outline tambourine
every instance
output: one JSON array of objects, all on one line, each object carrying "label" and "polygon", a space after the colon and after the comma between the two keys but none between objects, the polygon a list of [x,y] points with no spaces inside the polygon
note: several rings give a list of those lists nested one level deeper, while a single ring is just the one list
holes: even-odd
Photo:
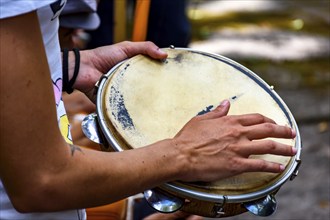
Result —
[{"label": "tambourine", "polygon": [[275,194],[287,180],[292,180],[297,174],[300,163],[301,143],[298,127],[292,114],[284,102],[271,86],[250,70],[228,58],[215,54],[184,48],[172,48],[163,49],[168,53],[168,59],[160,61],[152,59],[143,55],[138,55],[120,63],[103,76],[98,84],[97,101],[97,113],[87,116],[82,125],[86,136],[93,140],[102,144],[103,150],[107,151],[111,150],[122,151],[142,147],[161,140],[174,137],[179,130],[193,117],[210,111],[218,105],[221,100],[228,99],[231,103],[229,115],[253,113],[259,113],[273,119],[278,124],[293,128],[297,134],[295,139],[272,139],[292,146],[297,149],[297,154],[292,157],[273,155],[252,155],[252,157],[259,158],[280,163],[286,166],[285,172],[279,174],[260,172],[246,173],[214,182],[196,182],[190,183],[178,181],[167,183],[144,192],[144,196],[152,207],[161,212],[173,212],[179,210],[207,217],[222,217],[236,215],[248,211],[260,216],[268,216],[276,210]]}]

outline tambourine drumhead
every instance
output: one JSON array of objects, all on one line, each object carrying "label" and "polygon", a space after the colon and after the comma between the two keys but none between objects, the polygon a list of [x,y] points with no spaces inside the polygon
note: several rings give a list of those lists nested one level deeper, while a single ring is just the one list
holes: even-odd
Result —
[{"label": "tambourine drumhead", "polygon": [[[192,117],[209,111],[216,107],[225,98],[231,101],[230,115],[253,113],[260,113],[274,120],[278,124],[296,128],[294,120],[286,106],[273,89],[256,75],[242,66],[226,58],[211,54],[185,49],[165,49],[169,56],[165,61],[158,61],[142,55],[136,56],[124,62],[109,73],[108,78],[103,87],[101,97],[102,102],[101,113],[111,136],[118,144],[122,150],[142,147],[163,139],[172,138]],[[235,195],[250,193],[263,189],[275,184],[284,174],[275,174],[259,172],[247,173],[223,180],[209,183],[182,183],[178,182],[174,184],[180,187],[187,187],[193,190],[214,194]],[[271,155],[252,156],[281,163],[287,166],[287,173],[293,158]],[[295,140],[276,139],[276,141],[298,147]]]}]

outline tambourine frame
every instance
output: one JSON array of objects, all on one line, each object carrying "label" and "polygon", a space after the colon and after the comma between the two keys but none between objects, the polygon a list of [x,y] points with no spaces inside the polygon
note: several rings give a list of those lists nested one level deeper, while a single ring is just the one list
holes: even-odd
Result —
[{"label": "tambourine frame", "polygon": [[[301,147],[301,141],[297,124],[289,109],[279,95],[274,91],[273,87],[269,85],[257,75],[250,70],[230,59],[217,54],[203,52],[194,50],[187,48],[175,48],[175,50],[183,50],[193,52],[224,62],[245,74],[252,79],[268,93],[278,104],[286,116],[290,123],[290,126],[295,129],[297,134],[295,143],[297,150],[296,156],[292,157],[285,170],[272,184],[272,185],[254,192],[237,195],[222,195],[213,193],[198,191],[184,187],[181,187],[182,183],[172,182],[161,185],[160,188],[191,198],[217,203],[240,203],[258,199],[275,192],[288,180],[294,178],[297,174],[300,163]],[[123,61],[115,66],[99,80],[98,87],[96,105],[96,109],[98,117],[98,123],[104,135],[108,142],[115,151],[122,151],[124,150],[115,137],[109,128],[108,120],[104,116],[104,89],[107,82],[111,77],[112,75],[125,61]]]}]

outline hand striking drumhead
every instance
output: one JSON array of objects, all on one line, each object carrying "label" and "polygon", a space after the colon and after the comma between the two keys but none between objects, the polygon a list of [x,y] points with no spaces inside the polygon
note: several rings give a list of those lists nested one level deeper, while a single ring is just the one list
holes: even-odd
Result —
[{"label": "hand striking drumhead", "polygon": [[[112,74],[106,85],[104,99],[104,114],[121,138],[132,148],[138,148],[166,138],[171,138],[193,117],[199,114],[203,114],[218,106],[220,101],[228,98],[231,102],[230,115],[253,113],[260,113],[272,119],[278,124],[292,127],[292,123],[279,98],[273,94],[272,89],[255,74],[241,66],[225,58],[188,50],[167,49],[166,51],[169,55],[166,61],[158,61],[142,55],[136,56],[122,63]],[[273,182],[279,174],[263,173],[247,173],[220,181],[209,183],[203,183],[189,184],[202,189],[211,189],[217,191],[239,193],[260,187]],[[267,155],[252,156],[281,163],[285,165],[289,163],[290,157]],[[294,146],[293,140],[283,139],[277,139],[276,141]]]}]

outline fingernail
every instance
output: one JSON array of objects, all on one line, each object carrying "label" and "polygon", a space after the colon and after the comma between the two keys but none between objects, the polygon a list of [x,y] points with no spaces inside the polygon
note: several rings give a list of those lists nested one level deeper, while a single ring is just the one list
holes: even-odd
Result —
[{"label": "fingernail", "polygon": [[280,165],[280,171],[284,171],[285,170],[285,166],[284,165]]},{"label": "fingernail", "polygon": [[296,137],[296,132],[293,128],[291,131],[292,131],[292,136],[293,138]]},{"label": "fingernail", "polygon": [[225,100],[221,102],[220,105],[220,106],[224,107],[228,105],[229,105],[229,100]]},{"label": "fingernail", "polygon": [[297,152],[297,148],[293,147],[292,148],[292,153],[295,155]]}]

